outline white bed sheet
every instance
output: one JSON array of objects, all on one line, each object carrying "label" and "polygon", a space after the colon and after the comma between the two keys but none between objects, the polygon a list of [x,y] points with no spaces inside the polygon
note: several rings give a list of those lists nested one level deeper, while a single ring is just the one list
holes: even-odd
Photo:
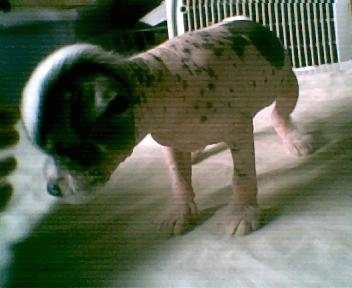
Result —
[{"label": "white bed sheet", "polygon": [[221,146],[208,147],[204,160],[193,166],[194,185],[201,214],[199,221],[183,236],[171,237],[158,232],[157,223],[168,204],[169,185],[167,173],[159,147],[148,137],[136,148],[132,156],[118,168],[111,180],[95,200],[85,205],[73,206],[59,203],[47,194],[41,172],[44,157],[23,138],[18,146],[13,150],[19,162],[17,170],[10,178],[16,190],[7,208],[0,216],[0,284],[4,287],[173,287],[178,288],[193,287],[351,287],[352,283],[352,104],[352,63],[348,62],[341,68],[318,73],[298,75],[301,93],[298,105],[293,117],[300,127],[314,136],[317,151],[308,157],[296,158],[288,155],[269,124],[269,109],[264,109],[255,119],[256,160],[260,203],[263,209],[263,225],[259,230],[245,237],[225,237],[223,232],[223,216],[226,204],[231,195],[231,182],[232,164],[228,150]]}]

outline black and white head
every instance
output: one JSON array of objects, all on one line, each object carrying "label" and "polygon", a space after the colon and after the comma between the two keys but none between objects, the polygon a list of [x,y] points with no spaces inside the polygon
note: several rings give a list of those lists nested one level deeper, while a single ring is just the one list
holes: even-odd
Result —
[{"label": "black and white head", "polygon": [[132,108],[132,99],[128,79],[123,70],[124,62],[117,56],[107,52],[96,46],[85,44],[77,44],[59,49],[39,64],[31,76],[23,91],[21,110],[23,123],[31,142],[48,154],[49,159],[45,168],[45,174],[47,181],[47,189],[50,194],[62,197],[71,202],[79,202],[90,197],[93,191],[100,185],[106,182],[118,164],[130,155],[135,143],[134,120]]}]

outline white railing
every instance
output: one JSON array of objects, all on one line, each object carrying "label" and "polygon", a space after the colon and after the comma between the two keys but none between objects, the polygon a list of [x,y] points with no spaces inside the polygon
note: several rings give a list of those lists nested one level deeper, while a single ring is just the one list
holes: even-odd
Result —
[{"label": "white railing", "polygon": [[305,1],[301,0],[238,0],[166,0],[169,36],[173,37],[185,32],[199,29],[221,21],[228,17],[243,15],[268,27],[274,31],[291,54],[292,63],[295,68],[317,66],[324,64],[337,63],[352,59],[352,17],[351,0],[322,0],[318,1],[310,0]]}]

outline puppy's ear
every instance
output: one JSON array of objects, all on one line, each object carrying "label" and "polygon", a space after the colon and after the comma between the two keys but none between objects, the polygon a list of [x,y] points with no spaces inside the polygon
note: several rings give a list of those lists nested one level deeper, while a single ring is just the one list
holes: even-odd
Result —
[{"label": "puppy's ear", "polygon": [[97,75],[92,82],[93,86],[94,100],[93,99],[94,107],[95,119],[101,118],[104,114],[104,117],[122,113],[127,110],[129,106],[129,102],[128,100],[129,96],[129,92],[125,84],[107,74],[105,75]]},{"label": "puppy's ear", "polygon": [[103,113],[104,117],[112,117],[115,115],[121,114],[122,113],[126,111],[129,107],[129,101],[127,96],[125,95],[118,95],[113,99],[111,100],[106,108],[105,112]]},{"label": "puppy's ear", "polygon": [[93,75],[82,77],[75,81],[73,90],[72,103],[73,111],[71,112],[72,126],[77,128],[76,129],[79,135],[87,135],[93,128],[94,130],[97,123],[105,122],[106,120],[124,112],[129,108],[129,91],[125,84],[108,73],[98,73]]}]

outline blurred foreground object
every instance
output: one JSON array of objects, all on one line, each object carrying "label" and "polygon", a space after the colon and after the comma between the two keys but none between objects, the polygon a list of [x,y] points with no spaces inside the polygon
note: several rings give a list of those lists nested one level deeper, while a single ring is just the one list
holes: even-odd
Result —
[{"label": "blurred foreground object", "polygon": [[[6,149],[12,146],[17,144],[19,140],[19,134],[15,127],[17,120],[18,122],[19,114],[17,110],[11,109],[4,107],[0,107],[0,150]],[[12,156],[2,156],[0,159],[0,212],[4,210],[11,197],[13,192],[13,188],[7,177],[16,169],[17,163],[16,159]]]}]

